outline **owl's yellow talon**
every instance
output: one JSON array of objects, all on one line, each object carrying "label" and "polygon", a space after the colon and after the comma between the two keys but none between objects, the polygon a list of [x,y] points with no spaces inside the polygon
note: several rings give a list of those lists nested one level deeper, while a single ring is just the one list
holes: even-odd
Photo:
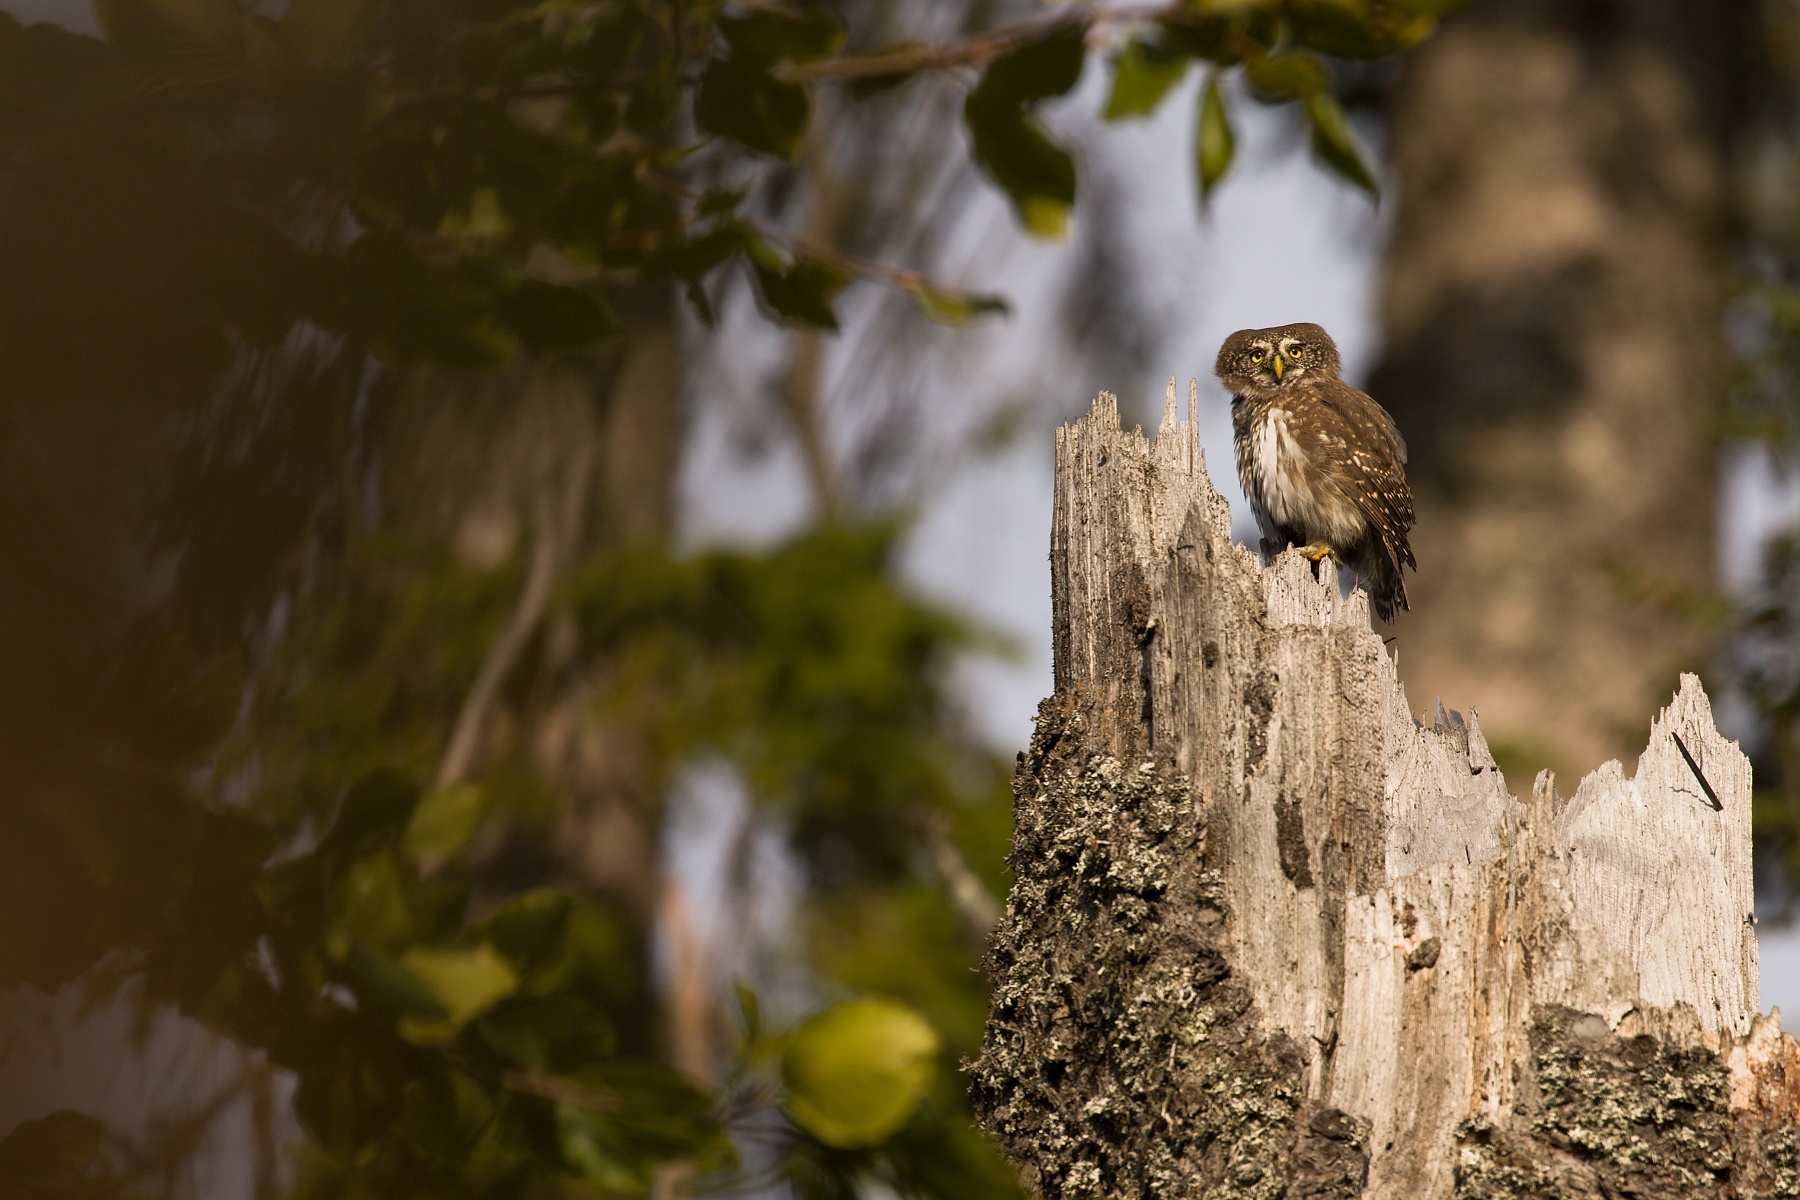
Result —
[{"label": "owl's yellow talon", "polygon": [[1310,561],[1315,564],[1333,553],[1332,547],[1322,542],[1316,542],[1302,548],[1300,552]]}]

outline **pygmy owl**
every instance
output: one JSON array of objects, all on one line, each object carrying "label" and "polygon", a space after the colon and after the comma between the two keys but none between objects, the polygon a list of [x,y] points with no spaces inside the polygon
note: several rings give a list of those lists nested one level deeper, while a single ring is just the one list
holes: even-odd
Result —
[{"label": "pygmy owl", "polygon": [[1417,567],[1407,536],[1414,523],[1412,499],[1404,474],[1406,447],[1391,416],[1368,395],[1339,379],[1339,354],[1330,336],[1317,324],[1297,323],[1279,327],[1236,331],[1224,341],[1214,371],[1232,395],[1234,439],[1239,478],[1262,533],[1264,560],[1292,544],[1315,563],[1328,554],[1352,569],[1382,621],[1408,606],[1401,566]]}]

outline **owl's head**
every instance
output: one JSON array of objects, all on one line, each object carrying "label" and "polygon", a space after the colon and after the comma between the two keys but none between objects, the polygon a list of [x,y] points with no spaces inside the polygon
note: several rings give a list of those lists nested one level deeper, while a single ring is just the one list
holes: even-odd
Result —
[{"label": "owl's head", "polygon": [[1330,336],[1317,324],[1304,322],[1270,328],[1241,330],[1230,335],[1222,345],[1215,366],[1215,375],[1235,395],[1257,398],[1272,396],[1303,381],[1339,377],[1340,363],[1338,351]]}]

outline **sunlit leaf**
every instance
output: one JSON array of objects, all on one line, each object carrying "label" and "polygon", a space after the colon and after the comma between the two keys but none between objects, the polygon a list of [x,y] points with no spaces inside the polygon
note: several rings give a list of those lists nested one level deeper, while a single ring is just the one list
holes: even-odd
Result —
[{"label": "sunlit leaf", "polygon": [[408,1017],[402,1024],[402,1032],[413,1041],[428,1042],[446,1040],[469,1021],[517,989],[518,977],[506,960],[485,942],[472,949],[452,950],[413,948],[401,956],[401,965],[428,986],[446,1014],[442,1021]]},{"label": "sunlit leaf", "polygon": [[356,942],[391,948],[406,942],[414,933],[412,918],[400,869],[390,852],[371,856],[355,863],[332,889],[330,907],[331,921],[327,934],[327,947],[334,956],[343,957]]},{"label": "sunlit leaf", "polygon": [[1315,152],[1336,173],[1375,197],[1379,194],[1378,184],[1339,104],[1329,92],[1320,92],[1306,98],[1303,108],[1312,133],[1312,145]]},{"label": "sunlit leaf", "polygon": [[1196,119],[1195,142],[1195,162],[1201,197],[1204,202],[1229,168],[1234,154],[1235,139],[1215,75],[1208,80],[1202,94]]},{"label": "sunlit leaf", "polygon": [[496,241],[511,232],[513,227],[502,208],[496,187],[484,186],[473,190],[466,210],[447,213],[439,225],[438,234],[448,240],[468,244]]},{"label": "sunlit leaf", "polygon": [[912,293],[922,311],[933,320],[952,326],[964,324],[976,316],[987,314],[1004,315],[1009,312],[1009,306],[1003,298],[995,295],[954,291],[935,287],[927,283],[923,283]]},{"label": "sunlit leaf", "polygon": [[1113,60],[1114,82],[1103,116],[1108,120],[1145,116],[1153,112],[1168,92],[1184,75],[1189,61],[1186,55],[1162,42],[1140,37],[1132,40]]},{"label": "sunlit leaf", "polygon": [[414,811],[403,838],[402,847],[415,858],[432,862],[442,861],[460,851],[475,831],[483,815],[482,789],[477,784],[461,784],[432,791],[423,796]]},{"label": "sunlit leaf", "polygon": [[911,1116],[932,1077],[940,1039],[928,1022],[909,1007],[887,999],[867,998],[841,1003],[796,1028],[781,1061],[788,1111],[800,1126],[829,1146],[851,1148],[878,1144],[900,1129]]}]

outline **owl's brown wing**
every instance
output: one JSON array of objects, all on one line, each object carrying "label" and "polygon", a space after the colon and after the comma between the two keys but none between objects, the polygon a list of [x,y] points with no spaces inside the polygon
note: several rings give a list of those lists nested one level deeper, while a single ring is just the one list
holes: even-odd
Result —
[{"label": "owl's brown wing", "polygon": [[1359,508],[1392,561],[1397,576],[1400,563],[1417,568],[1407,535],[1414,524],[1413,502],[1404,473],[1407,449],[1390,415],[1369,396],[1341,380],[1321,380],[1306,387],[1306,398],[1316,401],[1295,414],[1302,419],[1289,425],[1311,462]]}]

